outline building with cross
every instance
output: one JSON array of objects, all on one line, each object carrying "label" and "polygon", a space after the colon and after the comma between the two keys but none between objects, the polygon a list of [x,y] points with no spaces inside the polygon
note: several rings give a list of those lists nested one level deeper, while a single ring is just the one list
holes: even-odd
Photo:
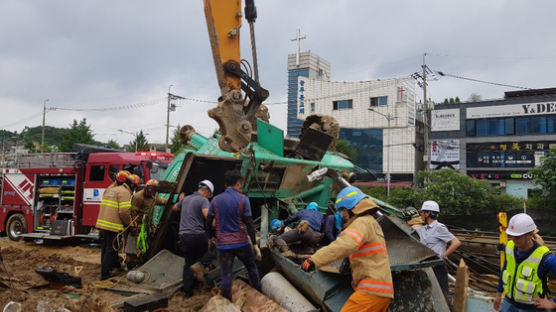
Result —
[{"label": "building with cross", "polygon": [[321,114],[333,116],[341,124],[340,139],[346,139],[357,151],[357,158],[355,162],[358,166],[371,172],[368,178],[375,181],[371,185],[386,185],[387,173],[390,172],[392,185],[410,185],[415,171],[416,157],[422,159],[422,154],[415,146],[416,132],[415,121],[416,117],[415,102],[415,80],[410,77],[394,78],[352,82],[330,80],[331,74],[330,63],[311,51],[288,55],[288,119],[287,136],[297,137],[304,119],[311,114]]},{"label": "building with cross", "polygon": [[540,191],[532,181],[533,177],[529,170],[539,165],[543,156],[548,155],[550,149],[556,148],[556,88],[505,92],[502,99],[436,105],[435,109],[431,112],[431,170],[452,167],[471,177],[488,180],[490,184],[498,186],[507,193],[525,200],[531,193]]}]

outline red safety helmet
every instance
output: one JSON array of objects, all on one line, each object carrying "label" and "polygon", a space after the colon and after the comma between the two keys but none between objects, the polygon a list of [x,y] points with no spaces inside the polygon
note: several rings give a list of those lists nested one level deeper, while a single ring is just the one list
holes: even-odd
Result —
[{"label": "red safety helmet", "polygon": [[139,187],[141,182],[141,178],[137,175],[136,174],[132,174],[127,177],[127,178],[131,183],[137,187]]},{"label": "red safety helmet", "polygon": [[145,186],[149,187],[147,186],[156,186],[160,183],[158,181],[154,179],[151,179],[147,181],[145,185]]},{"label": "red safety helmet", "polygon": [[116,180],[119,182],[125,182],[126,178],[130,176],[132,174],[128,171],[126,170],[122,170],[118,172],[116,176]]}]

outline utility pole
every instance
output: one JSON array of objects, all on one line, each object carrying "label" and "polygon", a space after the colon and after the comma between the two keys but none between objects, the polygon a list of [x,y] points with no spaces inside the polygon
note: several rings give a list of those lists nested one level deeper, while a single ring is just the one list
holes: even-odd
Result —
[{"label": "utility pole", "polygon": [[[45,123],[46,107],[46,103],[47,101],[48,103],[49,99],[45,99],[43,102],[43,111],[42,128],[41,141],[40,152],[43,153],[44,146],[45,132]],[[17,149],[17,146],[16,147]]]},{"label": "utility pole", "polygon": [[169,132],[170,115],[171,101],[171,92],[170,94],[171,87],[173,87],[172,83],[168,88],[168,94],[167,113],[166,134],[165,147],[165,152],[168,152]]},{"label": "utility pole", "polygon": [[422,67],[423,73],[423,103],[424,107],[423,111],[424,131],[424,153],[426,161],[425,162],[425,171],[430,171],[430,161],[429,138],[429,134],[430,128],[429,124],[430,124],[428,115],[429,109],[427,99],[427,82],[426,80],[427,68],[425,60],[427,53],[423,53],[423,63]]}]

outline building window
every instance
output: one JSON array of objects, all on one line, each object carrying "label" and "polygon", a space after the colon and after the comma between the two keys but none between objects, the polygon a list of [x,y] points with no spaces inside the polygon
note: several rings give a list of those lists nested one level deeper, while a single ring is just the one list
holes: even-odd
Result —
[{"label": "building window", "polygon": [[514,133],[514,118],[505,118],[504,121],[504,134],[507,135],[513,135]]},{"label": "building window", "polygon": [[556,116],[552,115],[553,116],[547,116],[547,133],[556,133]]},{"label": "building window", "polygon": [[333,101],[333,110],[352,109],[353,104],[351,99],[349,100]]},{"label": "building window", "polygon": [[388,103],[388,97],[386,96],[383,96],[379,97],[371,97],[370,100],[370,105],[371,107],[378,106],[386,106]]},{"label": "building window", "polygon": [[315,103],[313,102],[311,103],[310,104],[310,109],[311,113],[315,112]]},{"label": "building window", "polygon": [[547,122],[546,117],[543,116],[539,117],[520,117],[516,118],[516,125],[515,130],[516,134],[520,135],[529,134],[543,134],[547,133]]},{"label": "building window", "polygon": [[466,135],[470,137],[472,137],[476,136],[476,123],[474,119],[470,120],[467,120],[466,123]]},{"label": "building window", "polygon": [[92,166],[90,170],[90,181],[104,181],[104,177],[105,167],[101,165],[102,166]]}]

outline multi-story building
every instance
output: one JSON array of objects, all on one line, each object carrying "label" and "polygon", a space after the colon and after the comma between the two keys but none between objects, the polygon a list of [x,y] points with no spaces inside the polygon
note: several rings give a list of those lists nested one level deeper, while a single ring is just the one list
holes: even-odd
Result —
[{"label": "multi-story building", "polygon": [[451,166],[472,177],[482,179],[488,179],[492,184],[500,186],[507,193],[525,199],[531,191],[539,188],[531,182],[530,169],[540,164],[541,157],[548,154],[550,148],[556,147],[556,88],[506,92],[503,99],[437,105],[431,116],[431,170]]},{"label": "multi-story building", "polygon": [[288,55],[288,97],[287,120],[287,135],[290,137],[298,137],[300,133],[303,122],[303,120],[299,119],[297,114],[298,98],[298,77],[308,78],[317,80],[330,81],[330,63],[314,53],[309,51],[298,54],[292,54]]},{"label": "multi-story building", "polygon": [[304,119],[311,114],[321,114],[333,116],[340,124],[340,138],[346,140],[358,150],[356,163],[359,167],[372,170],[378,178],[383,180],[389,170],[393,181],[411,182],[415,169],[415,156],[418,148],[415,148],[415,81],[409,77],[352,82],[330,81],[330,64],[313,53],[307,52],[301,54],[299,67],[295,65],[296,54],[288,55],[288,136],[296,136]]}]

